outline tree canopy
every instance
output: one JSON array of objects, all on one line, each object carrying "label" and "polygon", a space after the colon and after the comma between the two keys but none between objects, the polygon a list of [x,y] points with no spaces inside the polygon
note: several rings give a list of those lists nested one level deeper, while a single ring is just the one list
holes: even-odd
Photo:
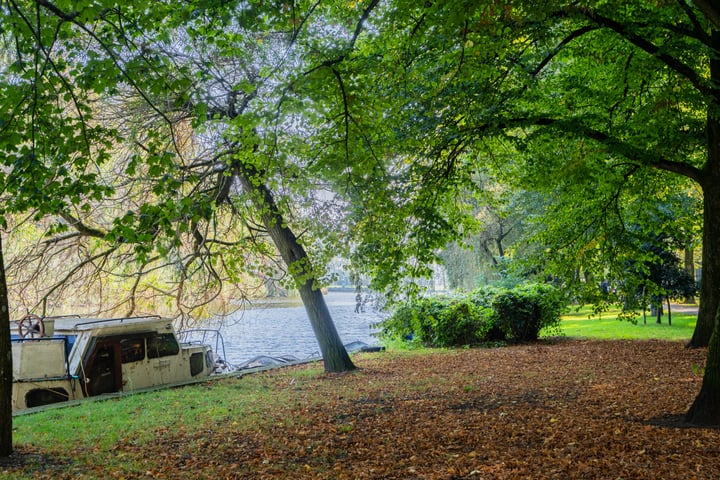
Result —
[{"label": "tree canopy", "polygon": [[[405,124],[407,131],[433,133],[420,136],[432,149],[433,164],[451,168],[458,157],[472,156],[483,162],[495,162],[504,172],[528,178],[556,197],[565,198],[573,216],[560,216],[555,243],[583,247],[604,237],[609,240],[614,228],[624,230],[630,198],[654,192],[655,198],[667,191],[657,189],[659,172],[678,174],[696,184],[703,196],[703,260],[701,304],[693,345],[713,344],[711,337],[720,300],[719,236],[720,172],[718,107],[718,10],[708,2],[628,3],[621,8],[609,2],[574,3],[558,1],[538,5],[527,2],[463,2],[422,4],[394,3],[382,29],[394,39],[384,44],[383,70],[396,75],[397,94],[414,109]],[[692,408],[691,419],[718,422],[718,392],[717,373],[708,374],[698,402],[708,408]],[[560,247],[544,254],[565,253]],[[711,346],[710,357],[718,354]]]},{"label": "tree canopy", "polygon": [[[275,275],[282,264],[301,293],[319,337],[337,337],[318,291],[327,258],[341,251],[352,257],[356,269],[372,275],[375,288],[397,291],[405,278],[427,274],[444,246],[478,228],[472,197],[480,171],[489,169],[555,199],[544,254],[568,265],[598,260],[582,254],[602,240],[606,256],[628,224],[643,221],[642,201],[670,199],[668,174],[679,175],[701,190],[703,206],[703,268],[701,307],[693,345],[711,345],[710,356],[720,354],[711,339],[720,300],[720,154],[718,32],[720,13],[711,2],[628,2],[621,8],[610,2],[411,2],[406,0],[351,2],[178,2],[12,1],[0,7],[2,31],[0,134],[2,216],[14,226],[48,233],[16,266],[30,280],[48,276],[46,266],[65,268],[50,285],[28,296],[30,304],[46,310],[73,279],[125,294],[101,308],[134,312],[164,303],[177,314],[192,318],[218,298],[241,295],[235,287],[252,277]],[[720,382],[711,372],[701,394],[707,407],[693,408],[695,421],[718,420]],[[322,348],[339,370],[353,365],[333,341]],[[677,190],[691,191],[689,184],[677,182]],[[62,256],[72,248],[81,255]]]}]

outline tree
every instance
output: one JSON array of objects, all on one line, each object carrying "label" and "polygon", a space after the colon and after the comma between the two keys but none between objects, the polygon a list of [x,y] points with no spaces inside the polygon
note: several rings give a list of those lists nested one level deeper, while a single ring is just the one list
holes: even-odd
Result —
[{"label": "tree", "polygon": [[514,188],[514,186],[493,181],[491,175],[477,175],[477,191],[473,192],[468,201],[473,207],[477,225],[463,232],[463,239],[446,247],[441,254],[447,273],[451,288],[460,288],[471,290],[482,284],[495,282],[507,276],[514,260],[521,257],[524,251],[523,240],[526,236],[527,225],[542,209],[543,204],[538,201],[539,197],[532,192]]},{"label": "tree", "polygon": [[[590,193],[603,208],[592,211],[580,228],[612,211],[629,184],[651,178],[645,171],[654,169],[682,175],[701,187],[706,210],[713,204],[715,155],[703,156],[709,151],[704,132],[712,132],[712,102],[706,101],[716,94],[711,80],[702,76],[712,57],[712,24],[697,10],[681,2],[653,10],[641,3],[620,11],[601,5],[591,9],[555,1],[542,7],[520,4],[498,9],[494,4],[411,6],[398,1],[391,17],[397,33],[391,51],[406,59],[395,83],[407,86],[408,78],[424,78],[426,83],[403,98],[423,112],[438,141],[437,152],[472,152],[506,170],[554,188],[559,195],[577,179],[592,177],[598,187]],[[712,269],[703,268],[703,302],[694,342],[698,346],[708,341],[717,298]],[[714,256],[706,238],[703,242],[705,267]],[[704,236],[714,235],[706,214]],[[406,126],[418,131],[422,129],[415,124]]]},{"label": "tree", "polygon": [[[181,313],[191,275],[207,272],[204,278],[219,293],[223,288],[223,279],[235,279],[241,261],[230,262],[225,254],[221,272],[216,266],[217,253],[210,250],[218,245],[231,254],[244,245],[261,245],[260,253],[266,253],[264,243],[246,241],[261,224],[277,246],[299,288],[316,332],[328,371],[341,371],[354,368],[338,337],[319,289],[321,268],[312,265],[304,247],[288,226],[292,223],[304,229],[304,240],[312,240],[311,231],[327,231],[297,215],[305,206],[294,208],[293,203],[309,197],[328,180],[314,180],[303,172],[318,173],[309,162],[280,148],[283,129],[291,125],[298,100],[288,92],[314,85],[316,97],[332,76],[319,76],[314,72],[327,70],[359,36],[365,19],[378,2],[370,2],[363,10],[339,8],[333,14],[356,20],[356,26],[338,43],[336,24],[327,22],[335,7],[315,13],[318,3],[291,10],[287,5],[263,6],[232,2],[222,5],[187,4],[181,10],[173,3],[159,3],[149,16],[145,8],[129,2],[109,9],[101,5],[81,3],[66,11],[51,2],[39,2],[35,7],[43,22],[24,22],[39,43],[46,41],[60,45],[59,53],[47,56],[58,64],[69,65],[68,85],[87,72],[95,73],[82,79],[98,95],[100,108],[108,112],[108,105],[138,105],[116,130],[119,134],[113,145],[101,150],[102,155],[122,144],[128,148],[124,163],[115,163],[111,175],[132,180],[129,184],[107,177],[114,186],[146,184],[146,189],[122,191],[128,211],[98,217],[102,202],[79,212],[52,212],[64,219],[51,233],[56,235],[47,245],[61,245],[69,237],[65,232],[73,230],[72,238],[92,238],[106,243],[105,250],[72,267],[63,282],[88,265],[102,261],[103,269],[114,267],[116,276],[134,279],[131,296],[110,308],[128,304],[131,312],[137,307],[136,296],[148,271],[180,266],[173,291]],[[230,212],[248,232],[247,237],[221,241],[212,235],[222,212]],[[198,142],[215,142],[213,151],[182,150],[180,133],[189,129]],[[334,47],[315,57],[316,46],[333,38]],[[133,258],[140,273],[116,271]],[[297,138],[308,136],[299,125],[289,128]],[[327,241],[320,249],[332,250],[337,243]],[[64,287],[60,281],[42,299]],[[24,18],[32,18],[17,5],[16,11]],[[47,76],[51,79],[62,75],[52,69]],[[248,201],[258,210],[253,214],[247,209]]]},{"label": "tree", "polygon": [[[375,58],[384,60],[374,68],[393,80],[376,85],[397,102],[393,113],[412,112],[405,123],[397,126],[408,137],[419,137],[428,147],[415,149],[444,173],[443,180],[453,179],[473,168],[461,160],[472,154],[480,161],[495,162],[505,171],[531,178],[561,196],[579,179],[593,178],[595,187],[575,199],[575,218],[584,218],[562,235],[564,245],[591,245],[599,239],[606,220],[625,205],[633,186],[659,186],[661,174],[679,175],[695,183],[703,193],[703,262],[698,323],[690,345],[705,346],[711,338],[720,301],[720,117],[717,112],[720,96],[720,62],[717,53],[720,42],[720,13],[711,2],[676,2],[653,5],[634,1],[619,9],[610,4],[581,5],[571,2],[555,1],[538,5],[522,1],[499,5],[494,2],[414,3],[396,0],[378,23],[383,39],[374,39]],[[717,375],[706,372],[703,391],[720,392]],[[691,420],[702,417],[696,413],[704,408],[692,408]],[[612,224],[624,229],[621,216]],[[719,354],[711,341],[710,356]]]},{"label": "tree", "polygon": [[5,269],[3,260],[1,238],[0,240],[0,353],[3,357],[0,362],[0,457],[8,457],[12,452],[12,393],[13,373],[12,352],[10,334],[9,302],[6,284]]},{"label": "tree", "polygon": [[[31,212],[29,219],[38,220],[45,215],[67,211],[72,206],[82,209],[87,208],[92,201],[112,192],[112,188],[99,182],[96,172],[108,158],[105,150],[114,137],[113,131],[95,123],[90,106],[92,74],[76,76],[77,85],[73,87],[63,73],[68,64],[58,63],[51,54],[54,45],[48,44],[32,27],[45,18],[22,14],[39,14],[39,8],[21,11],[16,3],[0,6],[0,21],[3,27],[0,37],[7,53],[0,60],[0,88],[3,100],[0,104],[0,193],[1,197],[0,224],[5,229],[9,217],[16,213]],[[10,306],[4,262],[0,262],[0,389],[2,417],[0,424],[0,456],[8,456],[12,450],[12,426],[11,403],[12,381],[12,358],[10,336]],[[44,76],[44,71],[57,74]]]},{"label": "tree", "polygon": [[694,294],[697,288],[694,281],[680,265],[680,259],[672,250],[673,243],[667,235],[652,235],[639,247],[641,261],[633,261],[628,266],[623,289],[627,304],[639,302],[645,319],[645,310],[649,299],[651,310],[655,315],[657,324],[661,323],[663,311],[663,301],[667,302],[668,323],[671,324],[670,299],[685,298]]}]

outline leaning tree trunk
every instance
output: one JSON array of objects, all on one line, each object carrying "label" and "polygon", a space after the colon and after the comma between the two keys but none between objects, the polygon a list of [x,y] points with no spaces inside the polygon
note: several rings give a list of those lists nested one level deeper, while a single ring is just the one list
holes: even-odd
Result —
[{"label": "leaning tree trunk", "polygon": [[2,250],[2,243],[0,238],[0,457],[8,457],[12,452],[12,351],[10,337],[10,330],[9,307],[7,285]]},{"label": "leaning tree trunk", "polygon": [[314,275],[310,259],[292,231],[286,226],[272,194],[251,167],[239,166],[235,172],[245,192],[249,194],[255,206],[260,213],[265,227],[294,278],[320,348],[326,372],[344,372],[356,369],[343,345]]}]

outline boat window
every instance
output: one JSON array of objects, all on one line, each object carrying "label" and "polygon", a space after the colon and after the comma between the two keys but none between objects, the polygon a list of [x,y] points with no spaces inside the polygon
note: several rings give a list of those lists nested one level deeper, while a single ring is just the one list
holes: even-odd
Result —
[{"label": "boat window", "polygon": [[157,358],[167,356],[176,355],[179,353],[180,349],[179,345],[175,337],[172,333],[167,333],[163,334],[154,334],[147,339],[148,358]]},{"label": "boat window", "polygon": [[69,397],[68,393],[64,388],[58,387],[53,388],[43,388],[30,390],[26,395],[25,400],[27,408],[29,408],[67,401]]},{"label": "boat window", "polygon": [[196,376],[204,371],[204,357],[202,352],[196,352],[191,355],[190,360],[190,367],[192,376]]},{"label": "boat window", "polygon": [[145,342],[143,337],[139,337],[137,338],[124,338],[120,341],[121,349],[121,355],[122,363],[129,363],[143,360],[145,357]]}]

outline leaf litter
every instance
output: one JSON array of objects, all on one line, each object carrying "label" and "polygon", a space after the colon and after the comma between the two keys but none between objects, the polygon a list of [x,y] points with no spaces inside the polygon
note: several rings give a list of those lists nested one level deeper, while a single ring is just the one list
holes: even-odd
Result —
[{"label": "leaf litter", "polygon": [[[120,442],[106,455],[116,460],[98,466],[97,457],[65,446],[56,452],[39,452],[31,445],[17,447],[21,454],[47,457],[49,462],[10,466],[4,472],[30,478],[59,478],[272,479],[276,478],[351,479],[720,479],[720,429],[688,427],[681,419],[701,386],[699,367],[705,363],[705,349],[686,349],[682,343],[659,341],[600,341],[564,339],[558,341],[500,348],[364,354],[353,357],[360,370],[346,375],[297,374],[315,366],[299,366],[260,373],[278,402],[254,406],[263,415],[251,430],[230,417],[224,422],[213,421],[194,430],[172,425],[157,430],[151,443]],[[243,378],[222,380],[242,384]]]}]

